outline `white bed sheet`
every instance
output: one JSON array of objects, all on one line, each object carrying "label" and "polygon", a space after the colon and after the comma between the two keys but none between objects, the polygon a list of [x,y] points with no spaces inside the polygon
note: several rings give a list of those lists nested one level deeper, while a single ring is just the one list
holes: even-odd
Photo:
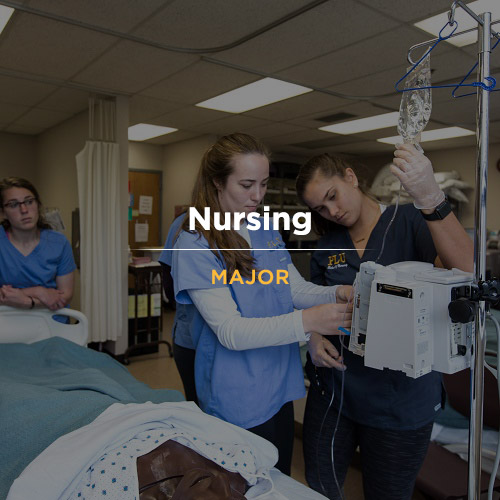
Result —
[{"label": "white bed sheet", "polygon": [[[300,500],[320,500],[324,497],[273,468],[277,460],[277,450],[271,443],[245,430],[205,414],[192,402],[175,403],[114,404],[90,424],[59,438],[33,461],[14,482],[8,496],[8,500],[26,500],[26,498],[38,498],[65,499],[71,496],[86,471],[107,451],[125,443],[138,433],[154,428],[161,428],[165,433],[165,441],[174,433],[184,432],[184,437],[195,438],[206,445],[211,444],[215,451],[219,446],[236,445],[251,450],[254,460],[245,469],[241,465],[226,468],[232,471],[240,472],[252,486],[245,496],[250,499],[281,500],[285,498]],[[205,448],[199,447],[197,451],[204,455]],[[196,446],[196,440],[191,442]]]}]

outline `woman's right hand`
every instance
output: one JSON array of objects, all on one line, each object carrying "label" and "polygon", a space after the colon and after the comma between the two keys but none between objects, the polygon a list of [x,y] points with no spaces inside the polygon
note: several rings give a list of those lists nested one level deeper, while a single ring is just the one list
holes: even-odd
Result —
[{"label": "woman's right hand", "polygon": [[346,369],[342,358],[337,350],[332,343],[323,336],[313,332],[312,331],[310,339],[308,342],[308,350],[312,361],[315,366],[320,367],[335,368],[342,371]]},{"label": "woman's right hand", "polygon": [[322,335],[337,335],[342,334],[337,328],[342,327],[348,329],[351,327],[352,317],[352,303],[330,303],[311,307],[302,311],[302,319],[305,332],[316,332]]},{"label": "woman's right hand", "polygon": [[37,291],[35,295],[38,300],[46,307],[50,310],[57,310],[62,308],[66,306],[66,302],[63,296],[63,292],[53,288],[38,287]]}]

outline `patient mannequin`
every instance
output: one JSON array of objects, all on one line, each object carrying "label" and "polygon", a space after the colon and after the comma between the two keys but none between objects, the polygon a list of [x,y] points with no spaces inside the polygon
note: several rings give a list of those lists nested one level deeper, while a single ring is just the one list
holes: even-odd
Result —
[{"label": "patient mannequin", "polygon": [[0,180],[0,215],[4,217],[0,227],[0,305],[29,309],[36,307],[45,307],[51,310],[57,310],[68,305],[73,295],[75,263],[69,242],[62,234],[52,230],[44,220],[41,211],[41,201],[36,188],[26,179],[10,177]]}]

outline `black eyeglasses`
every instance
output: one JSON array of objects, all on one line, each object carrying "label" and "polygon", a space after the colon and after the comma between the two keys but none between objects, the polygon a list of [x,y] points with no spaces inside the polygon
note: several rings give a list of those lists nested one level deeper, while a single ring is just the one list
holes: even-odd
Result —
[{"label": "black eyeglasses", "polygon": [[36,198],[32,197],[33,198],[28,198],[23,201],[12,201],[4,204],[3,206],[6,207],[10,209],[16,209],[22,205],[24,205],[26,208],[30,207],[36,202]]}]

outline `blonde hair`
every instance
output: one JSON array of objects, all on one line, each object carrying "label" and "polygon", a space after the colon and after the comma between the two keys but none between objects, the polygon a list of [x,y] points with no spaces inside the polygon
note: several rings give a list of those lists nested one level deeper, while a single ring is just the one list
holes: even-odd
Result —
[{"label": "blonde hair", "polygon": [[[233,230],[218,231],[213,228],[213,212],[222,212],[219,201],[217,186],[225,186],[228,178],[234,170],[234,160],[236,156],[241,155],[257,154],[265,156],[269,161],[270,155],[266,147],[258,139],[243,133],[235,133],[221,138],[204,153],[192,194],[191,206],[197,209],[199,213],[203,213],[206,206],[211,209],[211,222],[210,229],[206,230],[196,221],[195,231],[199,234],[204,236],[213,252],[217,257],[221,254],[230,275],[237,269],[243,277],[250,277],[255,265],[255,261],[251,254],[249,245],[243,237]],[[182,230],[189,231],[189,218],[186,217],[182,225]],[[224,251],[230,248],[242,249],[235,251]]]}]

